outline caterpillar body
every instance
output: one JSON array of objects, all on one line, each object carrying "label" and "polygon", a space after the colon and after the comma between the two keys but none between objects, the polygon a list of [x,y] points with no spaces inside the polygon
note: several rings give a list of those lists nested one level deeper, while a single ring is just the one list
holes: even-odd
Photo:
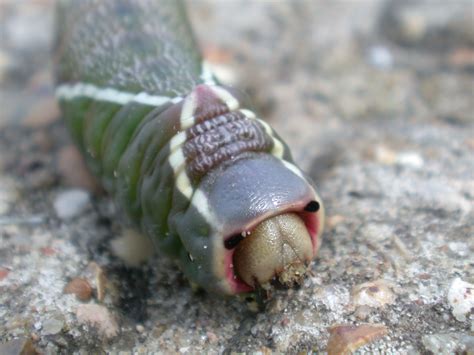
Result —
[{"label": "caterpillar body", "polygon": [[308,179],[294,163],[289,149],[273,129],[250,110],[245,96],[234,89],[220,85],[202,60],[181,2],[177,1],[129,0],[60,1],[57,10],[57,38],[55,52],[57,87],[56,92],[67,126],[91,169],[139,228],[150,237],[157,249],[177,260],[185,275],[192,281],[212,292],[231,294],[250,291],[261,286],[267,287],[273,282],[288,285],[298,282],[319,248],[324,216],[323,204]]}]

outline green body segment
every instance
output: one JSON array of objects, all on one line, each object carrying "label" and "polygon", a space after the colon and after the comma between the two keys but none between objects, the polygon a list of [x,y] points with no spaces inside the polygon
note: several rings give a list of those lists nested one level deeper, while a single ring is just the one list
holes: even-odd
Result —
[{"label": "green body segment", "polygon": [[181,1],[171,0],[158,1],[150,0],[129,1],[115,0],[63,0],[58,2],[57,17],[57,30],[58,38],[56,44],[57,76],[61,82],[81,82],[132,93],[146,92],[150,94],[174,97],[187,94],[200,82],[201,59]]},{"label": "green body segment", "polygon": [[[188,94],[197,85],[201,83],[202,61],[187,20],[182,1],[128,1],[60,1],[57,10],[57,37],[55,53],[57,79],[59,87],[59,102],[71,134],[83,153],[92,172],[100,178],[106,190],[115,195],[119,205],[123,207],[129,216],[150,235],[154,236],[159,249],[177,256],[181,245],[179,238],[168,230],[168,218],[172,208],[173,182],[173,172],[167,164],[168,153],[167,144],[180,126],[172,124],[174,118],[162,114],[173,104],[172,100]],[[162,103],[154,104],[120,97],[124,93],[134,96],[143,93],[151,96],[164,98]]]}]

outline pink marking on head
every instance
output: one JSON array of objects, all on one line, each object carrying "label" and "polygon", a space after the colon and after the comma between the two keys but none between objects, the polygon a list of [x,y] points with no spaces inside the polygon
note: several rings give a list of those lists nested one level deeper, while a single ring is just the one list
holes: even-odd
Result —
[{"label": "pink marking on head", "polygon": [[198,123],[206,120],[229,112],[229,108],[227,106],[212,90],[208,85],[204,84],[200,84],[194,88],[194,92],[196,96],[197,100],[196,107],[194,113],[196,123]]},{"label": "pink marking on head", "polygon": [[253,290],[253,287],[249,286],[244,282],[235,274],[233,266],[233,257],[235,249],[228,250],[225,251],[226,278],[228,282],[231,287],[233,293],[237,294],[238,293],[249,292]]},{"label": "pink marking on head", "polygon": [[318,245],[319,229],[320,223],[319,218],[319,214],[313,212],[299,211],[298,214],[303,221],[310,235],[312,240],[313,252],[313,257],[315,257],[318,251]]}]

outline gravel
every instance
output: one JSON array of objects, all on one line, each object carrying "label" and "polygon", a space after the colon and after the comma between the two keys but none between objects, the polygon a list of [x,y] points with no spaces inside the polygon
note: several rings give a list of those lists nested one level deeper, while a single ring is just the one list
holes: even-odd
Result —
[{"label": "gravel", "polygon": [[[99,191],[77,154],[54,106],[49,52],[52,42],[52,0],[37,2],[4,2],[0,4],[0,30],[4,35],[0,44],[0,348],[0,353],[52,353],[153,352],[176,353],[283,352],[287,353],[357,351],[369,353],[472,353],[474,349],[473,285],[474,281],[474,97],[474,57],[471,2],[384,1],[342,2],[308,1],[295,2],[203,1],[189,3],[198,39],[210,63],[226,78],[249,92],[260,114],[288,141],[299,164],[316,182],[327,211],[327,225],[320,254],[300,290],[275,291],[263,312],[255,312],[252,303],[240,298],[221,298],[192,289],[173,262],[156,254],[149,259],[138,257],[146,247],[129,243],[134,235],[109,197]],[[136,253],[123,253],[132,245]]]},{"label": "gravel", "polygon": [[77,189],[61,192],[55,199],[54,204],[54,208],[58,217],[65,220],[73,218],[79,215],[86,209],[90,202],[89,194],[85,191]]}]

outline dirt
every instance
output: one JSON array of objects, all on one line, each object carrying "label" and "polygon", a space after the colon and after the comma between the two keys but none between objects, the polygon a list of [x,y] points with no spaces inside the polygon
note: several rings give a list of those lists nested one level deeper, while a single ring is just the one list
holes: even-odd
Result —
[{"label": "dirt", "polygon": [[[54,99],[50,59],[52,40],[52,0],[33,2],[3,1],[0,5],[0,238],[0,352],[83,353],[161,351],[165,353],[298,352],[306,351],[336,353],[344,350],[375,353],[474,353],[474,273],[474,57],[473,6],[471,1],[434,2],[420,1],[299,2],[201,1],[187,4],[204,54],[222,80],[248,90],[261,114],[291,146],[296,161],[314,179],[327,210],[327,224],[320,253],[303,285],[297,290],[275,291],[263,312],[255,312],[250,303],[238,297],[224,298],[194,290],[171,261],[156,256],[140,267],[131,266],[112,248],[136,233],[121,223],[120,212],[85,170],[61,120]],[[67,197],[67,215],[56,210]],[[68,287],[73,280],[80,280],[80,289]]]}]

